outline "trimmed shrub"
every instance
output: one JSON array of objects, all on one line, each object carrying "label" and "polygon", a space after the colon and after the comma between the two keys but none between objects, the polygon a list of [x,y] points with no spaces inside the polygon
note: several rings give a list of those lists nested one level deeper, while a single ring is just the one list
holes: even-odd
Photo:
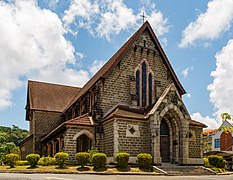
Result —
[{"label": "trimmed shrub", "polygon": [[56,163],[56,162],[55,158],[49,157],[51,156],[45,157],[43,155],[43,158],[42,156],[38,162],[39,165],[44,166],[55,165]]},{"label": "trimmed shrub", "polygon": [[217,167],[218,164],[220,159],[221,158],[223,157],[215,155],[210,155],[209,157],[208,155],[209,164],[213,166]]},{"label": "trimmed shrub", "polygon": [[56,155],[54,157],[56,161],[56,162],[60,168],[63,168],[65,164],[65,163],[68,159],[69,156],[68,153],[63,152],[60,152],[56,153]]},{"label": "trimmed shrub", "polygon": [[28,161],[24,160],[19,160],[21,161],[17,161],[16,164],[18,166],[25,166],[29,165]]},{"label": "trimmed shrub", "polygon": [[122,153],[118,153],[116,157],[117,162],[119,167],[123,168],[127,168],[130,155],[131,154],[129,154],[125,152],[120,152]]},{"label": "trimmed shrub", "polygon": [[219,168],[226,168],[226,160],[224,160],[222,156],[221,158],[220,156],[219,161],[216,167]]},{"label": "trimmed shrub", "polygon": [[80,152],[76,154],[77,164],[81,166],[81,167],[85,167],[83,166],[87,165],[88,161],[89,163],[90,158],[90,154],[86,152]]},{"label": "trimmed shrub", "polygon": [[90,160],[88,161],[92,162],[93,155],[97,153],[99,153],[98,148],[96,147],[91,147],[90,151],[89,149],[88,152],[90,155]]},{"label": "trimmed shrub", "polygon": [[209,167],[210,166],[208,158],[203,158],[204,164],[205,167]]},{"label": "trimmed shrub", "polygon": [[31,167],[34,167],[32,168],[36,167],[40,158],[40,155],[38,154],[30,154],[26,156],[26,159]]},{"label": "trimmed shrub", "polygon": [[149,169],[152,162],[152,156],[150,154],[146,153],[140,153],[142,154],[138,154],[137,156],[139,167],[148,169],[148,167]]},{"label": "trimmed shrub", "polygon": [[10,166],[10,168],[11,168],[15,167],[16,163],[19,158],[20,157],[16,154],[12,153],[8,154],[7,154],[5,158],[6,158],[5,161],[6,159],[6,164]]},{"label": "trimmed shrub", "polygon": [[97,153],[93,155],[92,163],[95,169],[96,168],[101,168],[105,167],[107,159],[107,158],[106,154],[102,153]]}]

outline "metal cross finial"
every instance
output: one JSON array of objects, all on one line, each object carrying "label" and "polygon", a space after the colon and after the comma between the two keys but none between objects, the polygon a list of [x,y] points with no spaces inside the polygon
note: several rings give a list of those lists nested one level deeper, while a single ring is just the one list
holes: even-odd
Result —
[{"label": "metal cross finial", "polygon": [[139,16],[141,16],[143,20],[143,25],[144,23],[145,18],[148,18],[144,15],[144,11],[142,15]]}]

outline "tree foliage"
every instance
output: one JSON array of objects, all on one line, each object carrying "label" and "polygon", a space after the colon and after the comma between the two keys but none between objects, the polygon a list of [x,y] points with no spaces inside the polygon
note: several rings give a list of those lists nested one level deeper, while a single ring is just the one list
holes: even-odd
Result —
[{"label": "tree foliage", "polygon": [[18,126],[13,125],[12,127],[8,127],[0,126],[0,165],[3,160],[4,160],[6,155],[10,153],[19,154],[19,149],[18,147],[20,142],[28,136],[29,134],[27,130],[20,129]]}]

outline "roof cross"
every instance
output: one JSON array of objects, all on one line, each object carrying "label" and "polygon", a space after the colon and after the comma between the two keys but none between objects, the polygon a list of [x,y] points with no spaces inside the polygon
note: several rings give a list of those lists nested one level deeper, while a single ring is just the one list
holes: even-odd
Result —
[{"label": "roof cross", "polygon": [[144,23],[145,18],[148,18],[144,15],[144,11],[142,15],[139,16],[141,16],[143,20],[143,25]]}]

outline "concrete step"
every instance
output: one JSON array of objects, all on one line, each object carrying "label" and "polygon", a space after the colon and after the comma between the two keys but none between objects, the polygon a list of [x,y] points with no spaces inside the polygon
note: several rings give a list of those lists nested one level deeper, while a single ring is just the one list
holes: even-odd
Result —
[{"label": "concrete step", "polygon": [[181,176],[184,175],[182,176],[195,175],[211,175],[214,173],[210,171],[205,168],[204,168],[201,166],[179,166],[175,164],[163,164],[162,166],[158,166],[158,168],[159,168],[167,173],[167,175],[177,175]]}]

